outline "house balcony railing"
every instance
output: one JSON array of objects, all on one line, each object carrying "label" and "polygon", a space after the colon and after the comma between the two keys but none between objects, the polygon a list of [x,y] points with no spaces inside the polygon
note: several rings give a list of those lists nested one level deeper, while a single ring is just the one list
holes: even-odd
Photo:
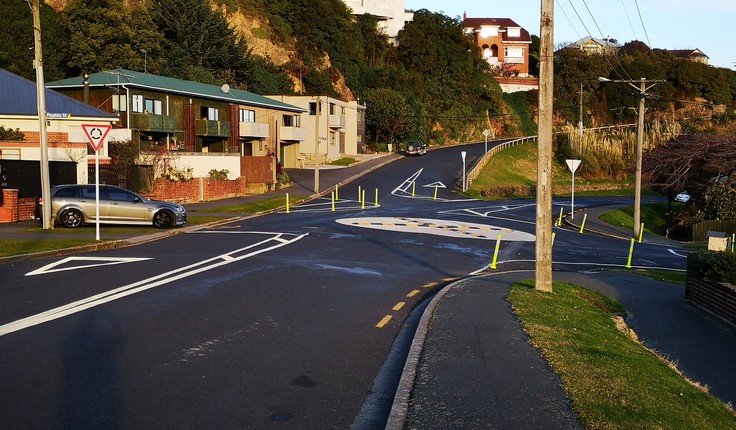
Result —
[{"label": "house balcony railing", "polygon": [[130,128],[143,131],[162,132],[171,133],[175,132],[175,119],[173,116],[165,115],[160,115],[145,113],[131,113],[131,124]]},{"label": "house balcony railing", "polygon": [[341,115],[337,114],[339,115],[329,115],[329,127],[334,128],[344,128],[345,126],[345,115]]},{"label": "house balcony railing", "polygon": [[239,137],[246,137],[264,139],[270,137],[269,128],[268,124],[253,122],[239,122]]},{"label": "house balcony railing", "polygon": [[224,137],[230,137],[230,121],[212,121],[204,119],[200,119],[195,121],[195,131],[196,135],[201,136]]},{"label": "house balcony railing", "polygon": [[280,136],[281,140],[288,141],[306,141],[307,139],[308,132],[306,128],[298,127],[290,127],[284,126],[280,128]]},{"label": "house balcony railing", "polygon": [[504,59],[504,63],[509,64],[524,64],[525,60],[524,57],[505,57]]}]

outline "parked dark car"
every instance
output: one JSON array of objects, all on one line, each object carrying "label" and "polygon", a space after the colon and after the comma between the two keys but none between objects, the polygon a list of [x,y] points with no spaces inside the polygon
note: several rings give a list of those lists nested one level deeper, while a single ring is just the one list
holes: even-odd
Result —
[{"label": "parked dark car", "polygon": [[[184,225],[187,219],[185,207],[177,204],[149,199],[123,188],[110,185],[99,185],[100,194],[99,203],[100,224],[151,225],[158,228],[168,228]],[[78,184],[74,185],[59,185],[51,188],[51,219],[55,222],[69,228],[74,228],[84,224],[94,223],[96,219],[96,208],[95,185]],[[36,205],[36,218],[41,219],[43,201],[39,198]]]},{"label": "parked dark car", "polygon": [[406,155],[425,155],[427,151],[427,146],[425,142],[419,141],[414,141],[406,143]]}]

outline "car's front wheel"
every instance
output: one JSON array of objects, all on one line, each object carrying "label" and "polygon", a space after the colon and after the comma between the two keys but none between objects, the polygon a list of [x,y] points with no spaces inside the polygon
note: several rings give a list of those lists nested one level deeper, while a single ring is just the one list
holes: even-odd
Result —
[{"label": "car's front wheel", "polygon": [[82,224],[84,220],[83,215],[80,210],[73,209],[69,209],[62,213],[60,217],[61,224],[68,228],[74,228],[78,227]]},{"label": "car's front wheel", "polygon": [[157,228],[163,229],[167,229],[173,227],[175,218],[174,214],[170,211],[162,210],[154,214],[153,221],[153,225]]}]

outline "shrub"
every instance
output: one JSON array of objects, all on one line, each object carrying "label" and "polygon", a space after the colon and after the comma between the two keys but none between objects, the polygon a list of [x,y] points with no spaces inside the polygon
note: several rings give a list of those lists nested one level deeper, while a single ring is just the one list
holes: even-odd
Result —
[{"label": "shrub", "polygon": [[215,169],[213,169],[209,171],[209,178],[215,180],[227,180],[230,172],[226,169],[219,170]]},{"label": "shrub", "polygon": [[173,182],[185,182],[192,179],[193,175],[193,168],[182,169],[173,167],[170,167],[166,174],[167,179]]},{"label": "shrub", "polygon": [[724,252],[716,252],[704,250],[698,250],[689,254],[687,261],[687,274],[692,277],[706,281],[731,283],[736,285],[736,253]]}]

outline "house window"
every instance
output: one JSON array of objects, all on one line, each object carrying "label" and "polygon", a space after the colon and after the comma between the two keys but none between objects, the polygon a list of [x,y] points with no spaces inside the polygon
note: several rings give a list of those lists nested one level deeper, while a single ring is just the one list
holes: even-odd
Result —
[{"label": "house window", "polygon": [[317,113],[317,103],[315,102],[310,102],[309,105],[309,115],[316,115]]},{"label": "house window", "polygon": [[336,105],[334,103],[330,103],[329,106],[329,114],[331,115],[335,115],[336,113]]},{"label": "house window", "polygon": [[512,64],[524,64],[524,47],[504,47],[504,62]]},{"label": "house window", "polygon": [[161,115],[162,113],[162,102],[161,100],[149,99],[145,99],[145,110],[147,113],[151,113],[157,115]]},{"label": "house window", "polygon": [[244,109],[240,109],[240,122],[255,122],[255,111],[253,110]]},{"label": "house window", "polygon": [[132,95],[132,111],[138,113],[143,113],[144,111],[144,99],[143,95]]},{"label": "house window", "polygon": [[216,108],[211,107],[201,106],[200,113],[200,118],[202,119],[206,119],[212,121],[219,121],[219,110]]},{"label": "house window", "polygon": [[288,127],[300,127],[300,116],[298,115],[283,115],[282,119],[283,123],[283,126]]},{"label": "house window", "polygon": [[521,29],[517,27],[509,27],[507,30],[508,37],[512,37],[516,38],[521,37]]}]

